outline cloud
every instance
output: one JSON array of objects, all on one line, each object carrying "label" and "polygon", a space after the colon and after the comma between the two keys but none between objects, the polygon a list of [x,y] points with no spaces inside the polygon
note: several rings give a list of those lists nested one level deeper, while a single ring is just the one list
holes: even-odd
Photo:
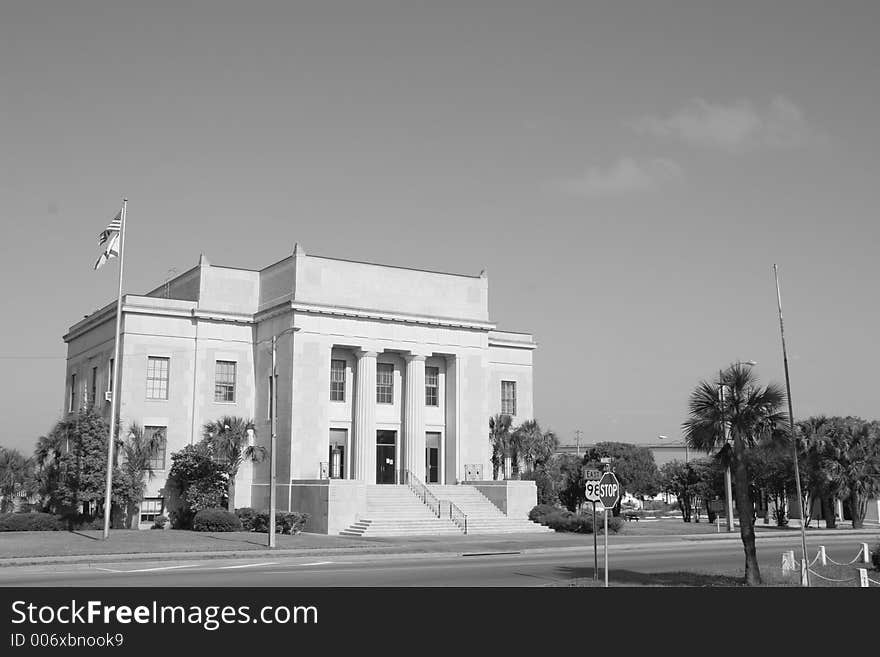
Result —
[{"label": "cloud", "polygon": [[655,190],[666,184],[681,180],[684,176],[681,166],[671,160],[662,158],[644,159],[636,159],[629,157],[622,157],[609,168],[591,167],[582,175],[576,178],[559,181],[556,185],[569,194],[587,197],[608,197]]},{"label": "cloud", "polygon": [[818,134],[806,119],[803,110],[790,100],[777,95],[765,109],[756,108],[749,100],[741,100],[728,105],[714,104],[702,99],[695,99],[670,117],[644,117],[632,123],[632,127],[639,133],[652,135],[660,138],[680,140],[695,146],[719,148],[733,152],[737,152],[766,147],[790,148],[804,145],[818,138]]}]

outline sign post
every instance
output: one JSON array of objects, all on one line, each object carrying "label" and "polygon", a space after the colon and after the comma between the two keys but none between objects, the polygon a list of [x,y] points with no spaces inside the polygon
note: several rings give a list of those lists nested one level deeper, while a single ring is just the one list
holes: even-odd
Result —
[{"label": "sign post", "polygon": [[594,563],[593,580],[598,581],[598,558],[597,535],[596,529],[597,525],[596,519],[597,503],[600,503],[598,484],[602,476],[601,472],[597,470],[587,470],[584,472],[585,484],[585,499],[592,503],[592,523],[594,543]]},{"label": "sign post", "polygon": [[618,480],[613,472],[605,472],[598,483],[600,501],[602,502],[605,512],[604,522],[605,542],[604,564],[605,580],[605,586],[609,587],[608,556],[608,512],[614,508],[620,499],[620,486]]}]

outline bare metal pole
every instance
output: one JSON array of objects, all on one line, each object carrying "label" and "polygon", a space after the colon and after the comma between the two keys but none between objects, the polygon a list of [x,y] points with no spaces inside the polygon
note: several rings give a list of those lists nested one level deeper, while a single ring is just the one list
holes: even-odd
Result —
[{"label": "bare metal pole", "polygon": [[[803,501],[799,471],[797,441],[794,425],[792,401],[790,385],[789,371],[784,333],[784,327],[781,302],[781,294],[778,276],[778,268],[775,263],[773,266],[776,285],[780,330],[783,355],[789,416],[789,427],[792,444],[796,490],[801,519],[801,533],[803,556],[803,563],[806,564],[807,554],[805,526],[806,528],[806,510]],[[806,567],[806,586],[810,587],[809,567]]]},{"label": "bare metal pole", "polygon": [[[725,469],[725,486],[727,525],[727,530],[729,533],[734,531],[733,505],[732,492],[732,478],[731,474],[730,463],[728,462]],[[726,446],[728,440],[726,424],[724,417],[724,392],[723,373],[719,369],[720,412],[722,433],[723,440]]]},{"label": "bare metal pole", "polygon": [[275,520],[276,510],[276,427],[277,423],[276,418],[277,414],[276,403],[277,393],[276,389],[277,385],[276,368],[276,344],[277,336],[272,336],[272,367],[271,372],[272,386],[270,404],[271,409],[270,466],[270,500],[268,536],[268,547],[274,548],[276,544],[276,524]]},{"label": "bare metal pole", "polygon": [[115,332],[113,370],[111,374],[113,378],[113,388],[111,398],[111,406],[105,493],[103,539],[105,540],[109,538],[111,515],[112,476],[115,438],[117,399],[120,387],[117,375],[119,368],[119,346],[121,326],[122,306],[123,267],[124,259],[124,241],[126,217],[127,199],[123,199],[120,222],[119,268],[118,279],[118,289]]}]

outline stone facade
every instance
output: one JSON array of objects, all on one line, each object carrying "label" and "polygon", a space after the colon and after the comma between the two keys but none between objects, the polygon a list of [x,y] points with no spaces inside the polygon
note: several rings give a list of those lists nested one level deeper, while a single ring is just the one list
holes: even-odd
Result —
[{"label": "stone facade", "polygon": [[[292,507],[295,492],[355,508],[360,487],[320,483],[330,478],[370,484],[403,482],[407,471],[422,481],[448,485],[490,474],[488,416],[502,411],[502,387],[514,393],[514,423],[532,418],[532,357],[535,344],[530,334],[498,331],[488,316],[488,277],[432,272],[307,255],[298,245],[292,255],[259,271],[211,265],[203,256],[197,266],[149,293],[124,296],[120,357],[119,413],[124,433],[130,423],[166,428],[167,446],[147,490],[154,506],[167,475],[172,453],[202,438],[202,425],[227,414],[254,420],[256,443],[269,449],[272,341],[275,336],[276,444],[277,505],[281,511]],[[109,415],[110,362],[113,352],[115,306],[114,302],[72,326],[64,338],[68,348],[64,411],[95,402]],[[269,460],[241,467],[236,484],[235,506],[268,507]],[[235,372],[232,387],[219,386],[222,367]],[[339,525],[332,518],[324,524],[329,530]],[[149,524],[150,512],[141,516]]]}]

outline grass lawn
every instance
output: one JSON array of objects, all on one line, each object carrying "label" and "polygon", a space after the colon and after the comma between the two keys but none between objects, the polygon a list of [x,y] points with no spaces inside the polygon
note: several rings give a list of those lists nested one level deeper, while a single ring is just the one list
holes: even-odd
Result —
[{"label": "grass lawn", "polygon": [[[626,521],[617,535],[646,536],[670,536],[694,534],[715,534],[717,531],[715,523],[702,522],[698,523],[686,523],[679,519],[666,519],[653,521]],[[722,522],[720,534],[726,534],[726,525]]]},{"label": "grass lawn", "polygon": [[[98,530],[77,531],[7,532],[0,533],[0,558],[25,557],[176,552],[243,551],[267,549],[268,534],[245,532],[218,533],[177,530],[111,530],[109,540],[102,540],[102,532]],[[286,535],[276,534],[276,547],[307,549],[372,546],[369,542],[343,537],[312,534]]]},{"label": "grass lawn", "polygon": [[[615,587],[744,587],[743,578],[745,572],[741,569],[722,570],[716,572],[694,571],[674,571],[659,573],[648,573],[611,569],[609,585]],[[859,576],[857,564],[846,566],[829,565],[824,567],[816,565],[810,570],[822,576],[811,575],[811,587],[859,587]],[[769,569],[763,568],[761,573],[764,587],[800,587],[800,573],[787,573],[783,575],[780,568]],[[578,578],[563,584],[555,584],[550,586],[585,587],[604,587],[604,574],[600,572],[600,581],[595,581],[589,578]],[[880,573],[868,564],[868,577],[875,582],[880,582]],[[880,589],[880,584],[869,583],[871,588]]]}]

